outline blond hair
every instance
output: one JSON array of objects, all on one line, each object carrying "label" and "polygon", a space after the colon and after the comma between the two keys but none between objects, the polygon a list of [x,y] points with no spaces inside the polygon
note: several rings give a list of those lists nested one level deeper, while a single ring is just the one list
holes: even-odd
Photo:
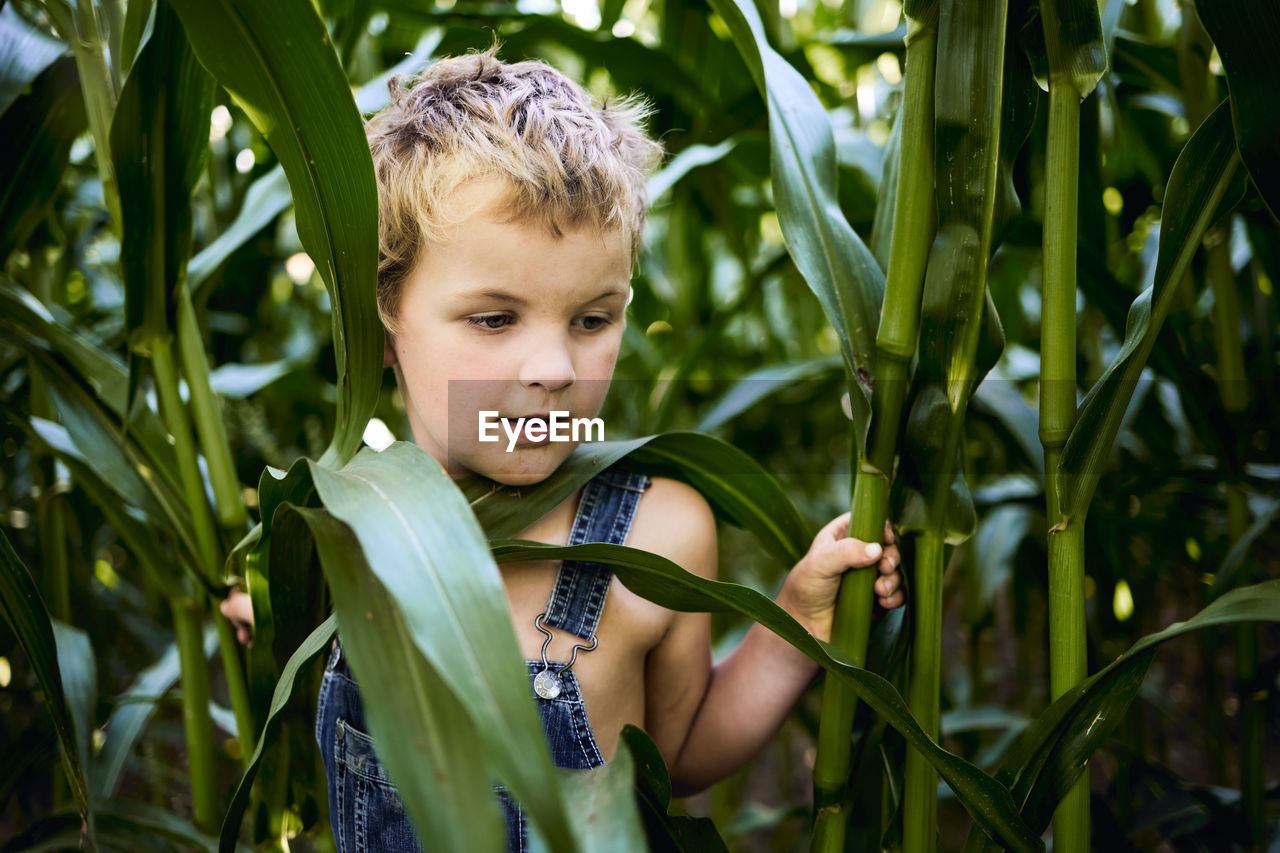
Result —
[{"label": "blond hair", "polygon": [[495,58],[501,44],[496,40],[485,52],[440,59],[406,82],[397,75],[390,80],[391,103],[366,122],[379,190],[379,230],[378,309],[385,327],[395,333],[401,287],[424,249],[473,211],[458,211],[449,201],[465,183],[499,177],[507,190],[495,200],[495,209],[507,212],[503,222],[538,225],[558,239],[568,230],[590,227],[602,232],[621,227],[629,233],[633,268],[637,259],[648,206],[647,176],[662,161],[664,147],[646,134],[642,124],[654,110],[647,100],[635,94],[599,103],[583,87],[541,60],[507,63]]}]

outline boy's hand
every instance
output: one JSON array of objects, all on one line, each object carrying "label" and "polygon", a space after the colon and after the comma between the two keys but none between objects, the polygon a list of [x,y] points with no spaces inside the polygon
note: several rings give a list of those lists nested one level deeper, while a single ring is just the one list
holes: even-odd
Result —
[{"label": "boy's hand", "polygon": [[227,598],[220,605],[220,611],[235,626],[237,639],[242,645],[250,645],[253,635],[253,614],[250,596],[239,589],[233,589]]},{"label": "boy's hand", "polygon": [[846,512],[830,522],[817,534],[809,551],[788,575],[776,601],[816,637],[829,642],[836,598],[843,573],[849,569],[876,566],[880,575],[875,581],[874,589],[879,605],[887,609],[900,607],[905,601],[900,570],[901,556],[890,524],[886,521],[883,547],[878,543],[867,543],[847,536],[851,513]]}]

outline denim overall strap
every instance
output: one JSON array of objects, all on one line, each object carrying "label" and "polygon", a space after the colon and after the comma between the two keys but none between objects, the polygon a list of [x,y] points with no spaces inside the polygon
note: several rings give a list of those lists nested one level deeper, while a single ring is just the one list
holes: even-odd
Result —
[{"label": "denim overall strap", "polygon": [[[650,481],[646,474],[607,469],[591,479],[584,487],[568,544],[573,545],[594,542],[623,544],[630,529],[638,502]],[[602,564],[572,560],[563,560],[547,604],[543,622],[588,640],[594,636],[612,578],[612,571]]]}]

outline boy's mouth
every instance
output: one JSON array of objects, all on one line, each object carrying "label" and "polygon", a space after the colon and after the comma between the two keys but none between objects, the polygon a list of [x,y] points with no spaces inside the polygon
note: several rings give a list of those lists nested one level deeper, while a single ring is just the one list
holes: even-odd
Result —
[{"label": "boy's mouth", "polygon": [[544,424],[550,423],[551,418],[549,412],[542,412],[519,415],[506,415],[500,416],[504,423],[503,428],[507,435],[514,434],[519,424],[519,430],[517,440],[517,444],[544,444],[550,439],[544,430],[540,439],[531,438],[529,431],[533,422]]}]

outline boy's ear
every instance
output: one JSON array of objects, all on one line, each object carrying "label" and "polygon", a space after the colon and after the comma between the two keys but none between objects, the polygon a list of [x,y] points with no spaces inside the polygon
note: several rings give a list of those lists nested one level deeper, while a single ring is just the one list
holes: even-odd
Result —
[{"label": "boy's ear", "polygon": [[394,336],[389,332],[384,332],[384,339],[383,368],[392,367],[399,362],[394,348]]}]

